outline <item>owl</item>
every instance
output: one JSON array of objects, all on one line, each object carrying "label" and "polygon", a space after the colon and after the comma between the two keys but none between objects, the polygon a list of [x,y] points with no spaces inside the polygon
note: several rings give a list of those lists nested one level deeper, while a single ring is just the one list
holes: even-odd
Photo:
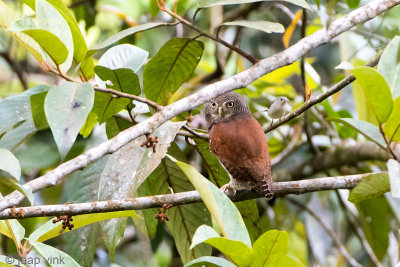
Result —
[{"label": "owl", "polygon": [[239,94],[232,91],[219,96],[210,101],[205,104],[205,116],[210,138],[210,151],[215,154],[231,176],[231,181],[220,189],[225,190],[231,190],[235,192],[239,188],[251,190],[263,195],[268,199],[273,198],[273,182],[268,145],[262,127],[252,115],[245,99]]}]

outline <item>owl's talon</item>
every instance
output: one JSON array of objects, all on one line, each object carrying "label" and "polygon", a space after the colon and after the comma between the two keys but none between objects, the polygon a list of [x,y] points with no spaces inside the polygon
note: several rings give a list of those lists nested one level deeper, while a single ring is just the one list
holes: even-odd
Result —
[{"label": "owl's talon", "polygon": [[231,183],[233,182],[230,182],[226,184],[219,189],[224,193],[228,190],[229,191],[233,191],[234,195],[236,195],[236,187]]}]

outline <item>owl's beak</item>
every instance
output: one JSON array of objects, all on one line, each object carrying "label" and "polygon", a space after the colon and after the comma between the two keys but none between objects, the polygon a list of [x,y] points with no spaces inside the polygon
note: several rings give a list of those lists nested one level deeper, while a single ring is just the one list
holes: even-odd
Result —
[{"label": "owl's beak", "polygon": [[222,107],[218,107],[218,113],[219,117],[223,117],[224,115],[224,113]]}]

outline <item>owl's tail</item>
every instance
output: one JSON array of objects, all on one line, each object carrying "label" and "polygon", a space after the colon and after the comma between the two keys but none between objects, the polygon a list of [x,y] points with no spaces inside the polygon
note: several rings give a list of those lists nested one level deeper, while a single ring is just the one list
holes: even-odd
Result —
[{"label": "owl's tail", "polygon": [[258,182],[253,188],[256,193],[263,195],[268,199],[266,200],[271,200],[274,196],[274,191],[272,179],[266,179],[265,180]]}]

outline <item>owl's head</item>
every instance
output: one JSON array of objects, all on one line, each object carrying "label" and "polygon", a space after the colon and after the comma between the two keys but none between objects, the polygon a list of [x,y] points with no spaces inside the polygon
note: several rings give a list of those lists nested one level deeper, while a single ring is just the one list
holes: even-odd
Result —
[{"label": "owl's head", "polygon": [[235,92],[231,91],[215,98],[205,104],[205,117],[209,128],[214,124],[222,123],[230,121],[236,118],[240,118],[252,116],[248,105],[245,99],[239,94]]}]

